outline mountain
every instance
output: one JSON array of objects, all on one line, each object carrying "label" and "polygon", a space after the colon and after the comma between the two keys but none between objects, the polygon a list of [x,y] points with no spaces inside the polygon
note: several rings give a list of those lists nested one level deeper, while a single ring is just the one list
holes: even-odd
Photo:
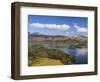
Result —
[{"label": "mountain", "polygon": [[28,31],[28,37],[29,41],[33,40],[38,41],[51,41],[49,40],[54,41],[59,41],[72,40],[84,41],[87,40],[87,37],[82,35],[69,36],[59,35],[49,35],[38,33],[39,32],[33,33],[29,33]]},{"label": "mountain", "polygon": [[87,37],[82,35],[69,36],[57,35],[49,35],[38,33],[28,33],[28,45],[31,46],[35,44],[40,44],[44,46],[52,46],[61,47],[76,48],[83,48],[87,47]]}]

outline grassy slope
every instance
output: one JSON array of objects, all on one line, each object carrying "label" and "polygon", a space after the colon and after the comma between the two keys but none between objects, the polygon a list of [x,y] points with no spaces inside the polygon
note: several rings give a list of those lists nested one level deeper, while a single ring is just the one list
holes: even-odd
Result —
[{"label": "grassy slope", "polygon": [[64,53],[64,52],[57,49],[53,49],[49,50],[49,49],[42,47],[44,46],[39,45],[35,45],[31,47],[28,49],[28,66],[41,66],[56,65],[64,65],[65,63],[65,65],[69,64],[75,60],[75,58],[66,53]]},{"label": "grassy slope", "polygon": [[63,65],[63,63],[59,60],[52,59],[45,57],[46,58],[37,57],[33,62],[31,66],[44,66],[57,65]]}]

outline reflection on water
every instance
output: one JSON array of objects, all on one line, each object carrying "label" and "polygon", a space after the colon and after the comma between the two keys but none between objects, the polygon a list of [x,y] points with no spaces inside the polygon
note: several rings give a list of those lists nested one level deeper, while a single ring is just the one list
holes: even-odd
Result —
[{"label": "reflection on water", "polygon": [[87,53],[87,49],[83,48],[84,49],[76,49],[77,55],[81,55],[81,56],[86,54]]},{"label": "reflection on water", "polygon": [[[43,46],[49,49],[58,49],[70,55],[75,57],[76,61],[71,64],[88,64],[88,52],[87,48],[67,48],[63,46],[63,48],[57,48],[57,45],[52,44],[54,45],[52,45],[50,44],[46,44]],[[59,45],[61,46],[60,43]]]},{"label": "reflection on water", "polygon": [[68,54],[76,57],[76,61],[72,63],[75,64],[87,64],[88,62],[88,55],[87,48],[81,48],[83,49],[78,48],[74,49],[62,48],[59,49],[63,51],[66,53],[68,53]]}]

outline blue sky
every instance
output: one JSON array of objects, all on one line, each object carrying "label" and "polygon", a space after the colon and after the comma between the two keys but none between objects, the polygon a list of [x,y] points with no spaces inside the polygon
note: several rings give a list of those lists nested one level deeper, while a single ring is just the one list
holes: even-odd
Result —
[{"label": "blue sky", "polygon": [[55,35],[60,35],[71,36],[79,34],[82,35],[87,36],[88,22],[88,18],[86,17],[71,17],[67,16],[69,17],[65,16],[50,16],[36,15],[29,15],[28,18],[28,31],[32,33],[38,32],[42,34]]}]

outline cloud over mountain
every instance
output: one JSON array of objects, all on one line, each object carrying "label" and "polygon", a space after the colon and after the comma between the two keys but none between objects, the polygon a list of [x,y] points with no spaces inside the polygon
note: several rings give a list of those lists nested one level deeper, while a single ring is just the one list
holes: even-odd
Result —
[{"label": "cloud over mountain", "polygon": [[87,32],[87,28],[81,27],[76,24],[74,24],[74,28],[76,28],[77,32]]},{"label": "cloud over mountain", "polygon": [[33,23],[29,24],[31,27],[36,28],[45,28],[52,29],[63,30],[67,30],[71,27],[69,25],[65,24],[44,24],[40,23],[36,22],[38,23]]}]

